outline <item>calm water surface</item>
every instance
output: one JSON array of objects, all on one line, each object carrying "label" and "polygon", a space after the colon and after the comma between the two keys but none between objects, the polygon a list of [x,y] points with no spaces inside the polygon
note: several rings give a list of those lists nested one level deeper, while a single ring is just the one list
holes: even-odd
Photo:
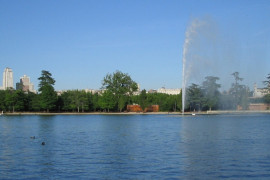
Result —
[{"label": "calm water surface", "polygon": [[[0,179],[270,179],[270,114],[254,114],[252,115],[229,115],[193,116],[187,117],[163,115],[90,115],[74,116],[70,115],[44,116],[0,116]],[[46,146],[40,145],[44,141]],[[36,139],[30,139],[33,135]]]}]

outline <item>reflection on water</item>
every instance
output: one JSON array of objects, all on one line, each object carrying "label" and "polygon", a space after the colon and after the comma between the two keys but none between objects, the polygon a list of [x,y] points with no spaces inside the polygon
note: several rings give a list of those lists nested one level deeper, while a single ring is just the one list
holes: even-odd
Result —
[{"label": "reflection on water", "polygon": [[[142,115],[112,116],[100,115],[78,116],[0,116],[0,179],[18,177],[27,179],[31,178],[38,179],[59,179],[73,178],[80,179],[87,178],[110,179],[197,179],[220,179],[224,178],[255,179],[270,179],[270,173],[270,115],[254,114],[256,115],[223,115],[179,117],[175,117],[164,115]],[[40,145],[44,140],[46,146]],[[33,135],[36,139],[30,139]]]},{"label": "reflection on water", "polygon": [[185,163],[188,174],[188,178],[193,178],[199,176],[204,179],[209,177],[222,178],[238,178],[242,179],[251,178],[268,179],[270,176],[269,169],[270,171],[270,154],[268,150],[270,147],[269,143],[270,141],[270,135],[269,128],[270,130],[269,115],[265,115],[233,116],[201,116],[190,119],[185,119],[182,124],[181,136],[184,138],[185,144],[185,152],[187,156]]}]

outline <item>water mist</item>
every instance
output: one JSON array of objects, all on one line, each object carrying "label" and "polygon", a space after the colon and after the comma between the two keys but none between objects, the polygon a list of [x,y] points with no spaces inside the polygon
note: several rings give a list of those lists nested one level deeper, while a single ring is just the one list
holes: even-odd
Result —
[{"label": "water mist", "polygon": [[197,30],[202,26],[203,26],[204,22],[200,21],[197,19],[193,21],[187,29],[185,35],[185,39],[183,49],[182,68],[182,114],[184,114],[186,97],[186,93],[187,81],[190,75],[190,66],[187,66],[187,60],[190,46],[192,45],[193,39],[196,35],[197,34]]}]

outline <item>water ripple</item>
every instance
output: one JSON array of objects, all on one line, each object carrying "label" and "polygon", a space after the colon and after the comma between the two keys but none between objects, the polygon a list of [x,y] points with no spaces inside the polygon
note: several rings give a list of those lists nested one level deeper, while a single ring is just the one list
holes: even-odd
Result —
[{"label": "water ripple", "polygon": [[[186,118],[162,115],[144,116],[112,116],[93,115],[89,116],[49,116],[45,117],[35,116],[24,116],[0,117],[0,179],[131,179],[270,179],[270,140],[270,126],[269,115],[235,116],[204,116],[202,120],[199,116]],[[45,146],[40,145],[42,141],[46,142]],[[36,139],[31,139],[34,135]]]}]

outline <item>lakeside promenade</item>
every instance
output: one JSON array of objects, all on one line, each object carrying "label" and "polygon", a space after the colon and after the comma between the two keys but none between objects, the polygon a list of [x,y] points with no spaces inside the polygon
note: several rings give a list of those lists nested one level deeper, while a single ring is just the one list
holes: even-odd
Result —
[{"label": "lakeside promenade", "polygon": [[260,111],[247,111],[249,110],[243,111],[236,111],[230,110],[232,111],[211,111],[191,112],[186,112],[183,114],[180,112],[79,112],[81,113],[75,112],[57,112],[59,113],[53,112],[48,112],[50,113],[44,112],[7,112],[2,115],[5,115],[49,115],[182,115],[193,115],[191,114],[200,115],[209,115],[228,114],[245,114],[264,113],[269,113],[270,115],[270,110]]}]

